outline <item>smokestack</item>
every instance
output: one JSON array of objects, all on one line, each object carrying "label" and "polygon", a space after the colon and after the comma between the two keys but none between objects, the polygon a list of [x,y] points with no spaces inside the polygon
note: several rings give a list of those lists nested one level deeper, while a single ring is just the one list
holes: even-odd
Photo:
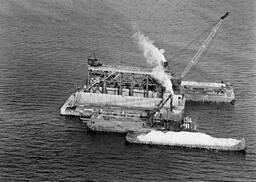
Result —
[{"label": "smokestack", "polygon": [[162,63],[164,68],[167,68],[168,64],[168,62],[167,61],[163,61]]}]

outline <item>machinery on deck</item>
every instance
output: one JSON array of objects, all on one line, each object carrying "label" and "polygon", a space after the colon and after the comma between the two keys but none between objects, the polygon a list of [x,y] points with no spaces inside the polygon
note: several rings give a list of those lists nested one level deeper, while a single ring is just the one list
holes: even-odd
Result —
[{"label": "machinery on deck", "polygon": [[[213,38],[219,29],[224,20],[229,14],[228,11],[226,14],[222,16],[218,22],[214,27],[194,56],[183,72],[180,77],[172,77],[171,79],[173,86],[174,91],[176,91],[180,92],[185,95],[187,101],[204,102],[228,103],[234,104],[235,102],[235,96],[233,88],[230,83],[223,83],[225,82],[220,83],[198,82],[188,81],[184,81],[184,78],[191,69],[191,68],[197,64],[200,59],[200,57],[202,54],[206,49]],[[168,66],[165,67],[168,68]]]},{"label": "machinery on deck", "polygon": [[191,119],[184,117],[185,97],[178,93],[172,94],[164,89],[151,75],[150,70],[146,71],[135,68],[120,66],[115,67],[105,66],[89,66],[88,77],[87,84],[81,89],[72,94],[61,109],[61,114],[79,116],[87,123],[88,128],[94,131],[98,131],[126,133],[131,130],[133,131],[150,130],[155,129],[181,131],[181,130],[194,131],[195,128]]},{"label": "machinery on deck", "polygon": [[173,119],[171,115],[172,115],[172,106],[171,106],[168,108],[163,108],[163,107],[167,101],[172,99],[172,95],[170,94],[167,98],[163,99],[154,109],[150,110],[148,110],[147,116],[149,119],[151,127],[159,128],[167,130],[176,131],[195,131],[196,129],[196,125],[193,123],[191,118],[187,116],[182,119]]}]

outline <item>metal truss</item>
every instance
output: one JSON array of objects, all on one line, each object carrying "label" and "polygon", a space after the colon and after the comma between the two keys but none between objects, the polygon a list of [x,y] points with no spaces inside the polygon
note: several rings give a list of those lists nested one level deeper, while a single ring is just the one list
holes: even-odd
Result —
[{"label": "metal truss", "polygon": [[129,89],[129,95],[133,96],[133,92],[136,88],[136,90],[142,90],[146,92],[145,97],[148,97],[148,92],[151,91],[157,92],[162,90],[163,89],[161,85],[152,77],[151,78],[150,72],[146,72],[144,73],[128,71],[123,70],[95,69],[89,69],[88,72],[88,80],[87,85],[85,89],[85,91],[89,92],[106,93],[108,88],[117,88],[118,90],[118,94],[121,95],[122,91],[122,89]]}]

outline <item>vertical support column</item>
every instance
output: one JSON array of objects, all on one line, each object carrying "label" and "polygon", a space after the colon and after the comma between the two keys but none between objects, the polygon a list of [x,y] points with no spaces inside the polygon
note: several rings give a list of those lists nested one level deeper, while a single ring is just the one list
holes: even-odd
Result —
[{"label": "vertical support column", "polygon": [[[88,88],[91,82],[91,71],[88,70],[88,76],[86,81],[86,85],[84,87],[86,88],[87,86]],[[90,88],[89,91],[90,93]]]},{"label": "vertical support column", "polygon": [[89,86],[91,82],[91,79],[92,75],[91,77],[92,71],[89,71],[88,74],[88,86]]},{"label": "vertical support column", "polygon": [[106,79],[104,79],[108,76],[108,72],[104,72],[103,80],[102,87],[102,93],[106,93]]},{"label": "vertical support column", "polygon": [[120,73],[120,77],[119,75],[120,79],[119,84],[119,93],[117,94],[122,95],[122,85],[123,73]]},{"label": "vertical support column", "polygon": [[173,94],[170,99],[170,111],[174,110],[173,109]]},{"label": "vertical support column", "polygon": [[149,89],[148,90],[149,81],[148,74],[146,77],[146,97],[148,97],[148,93]]},{"label": "vertical support column", "polygon": [[102,89],[102,93],[106,93],[107,92],[106,89],[106,81],[104,79]]},{"label": "vertical support column", "polygon": [[132,77],[130,83],[130,88],[129,95],[132,96],[133,96],[134,80],[133,74],[131,77]]}]

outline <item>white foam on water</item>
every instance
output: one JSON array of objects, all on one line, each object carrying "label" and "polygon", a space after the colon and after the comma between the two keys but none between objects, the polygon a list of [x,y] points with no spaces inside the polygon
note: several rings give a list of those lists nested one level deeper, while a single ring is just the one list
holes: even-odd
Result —
[{"label": "white foam on water", "polygon": [[215,146],[230,147],[239,144],[240,140],[229,138],[215,138],[211,136],[204,133],[194,132],[184,132],[186,131],[178,132],[171,131],[167,132],[156,131],[152,131],[146,134],[142,134],[138,136],[137,137],[138,140],[144,142],[152,142],[157,144],[170,145],[176,144],[183,145],[198,145]]}]

